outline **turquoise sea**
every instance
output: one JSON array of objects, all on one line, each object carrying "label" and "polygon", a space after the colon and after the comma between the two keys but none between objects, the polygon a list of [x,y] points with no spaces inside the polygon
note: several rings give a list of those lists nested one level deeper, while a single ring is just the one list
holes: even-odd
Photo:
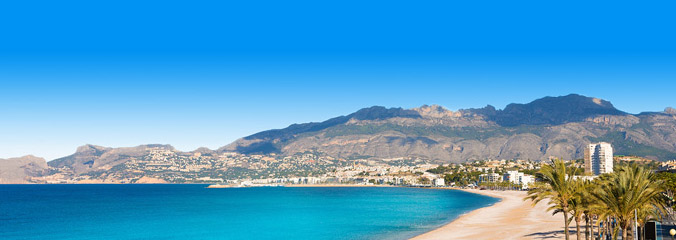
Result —
[{"label": "turquoise sea", "polygon": [[0,239],[334,239],[405,239],[425,232],[447,223],[463,213],[495,203],[497,199],[454,190],[444,190],[405,188],[316,187],[306,188],[267,187],[251,188],[207,189],[205,185],[0,185]]}]

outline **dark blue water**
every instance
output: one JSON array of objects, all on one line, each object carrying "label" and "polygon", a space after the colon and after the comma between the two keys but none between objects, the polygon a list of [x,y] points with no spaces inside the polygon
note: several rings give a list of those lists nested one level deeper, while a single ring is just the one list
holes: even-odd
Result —
[{"label": "dark blue water", "polygon": [[439,190],[404,188],[250,188],[206,189],[204,185],[0,185],[0,239],[403,239],[423,233],[448,222],[465,212],[496,203],[496,199],[454,190]]}]

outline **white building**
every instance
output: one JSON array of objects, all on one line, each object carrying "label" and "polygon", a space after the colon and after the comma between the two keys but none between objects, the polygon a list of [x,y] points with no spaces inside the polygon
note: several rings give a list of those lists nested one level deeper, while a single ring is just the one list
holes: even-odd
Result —
[{"label": "white building", "polygon": [[523,187],[521,188],[526,188],[531,184],[535,182],[535,178],[531,175],[528,175],[521,172],[515,171],[508,171],[508,172],[504,174],[503,179],[504,181],[508,181],[514,184],[519,184]]},{"label": "white building", "polygon": [[584,150],[584,155],[585,173],[590,173],[596,175],[613,172],[613,150],[611,144],[603,142],[598,143],[593,143],[588,145]]},{"label": "white building", "polygon": [[433,180],[433,185],[436,186],[445,186],[445,183],[444,178],[437,178]]},{"label": "white building", "polygon": [[492,173],[488,174],[483,174],[479,175],[479,181],[482,182],[498,182],[502,181],[502,177],[499,174],[495,173]]},{"label": "white building", "polygon": [[535,180],[534,176],[530,175],[525,175],[521,176],[520,183],[522,184],[522,188],[527,188],[532,184],[536,181]]},{"label": "white building", "polygon": [[517,171],[507,171],[503,176],[503,181],[507,181],[516,184],[518,184],[520,180],[520,177],[524,175],[524,174]]}]

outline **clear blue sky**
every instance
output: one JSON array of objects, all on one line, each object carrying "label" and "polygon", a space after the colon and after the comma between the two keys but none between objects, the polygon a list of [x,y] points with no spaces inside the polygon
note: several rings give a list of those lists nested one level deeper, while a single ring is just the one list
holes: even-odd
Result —
[{"label": "clear blue sky", "polygon": [[439,104],[454,110],[491,104],[500,108],[511,102],[524,103],[545,96],[556,96],[575,93],[607,99],[626,112],[661,111],[668,106],[676,106],[676,22],[674,1],[579,1],[411,1],[237,1],[26,1],[0,2],[0,158],[33,154],[49,160],[71,154],[77,146],[88,143],[116,147],[153,143],[171,144],[181,150],[192,150],[201,146],[217,148],[249,134],[294,123],[320,121],[373,105],[410,108],[425,104]]}]

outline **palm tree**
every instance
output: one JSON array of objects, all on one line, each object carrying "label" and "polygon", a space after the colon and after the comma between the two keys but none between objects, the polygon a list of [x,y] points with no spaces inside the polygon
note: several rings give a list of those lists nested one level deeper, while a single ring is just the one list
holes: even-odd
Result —
[{"label": "palm tree", "polygon": [[577,239],[581,239],[581,235],[580,226],[583,219],[585,220],[585,240],[590,238],[589,228],[589,224],[591,220],[590,216],[593,209],[592,204],[592,200],[590,194],[594,186],[591,182],[592,181],[580,179],[575,181],[573,187],[573,198],[570,199],[569,208],[571,212],[571,220],[575,220],[576,226],[576,231]]},{"label": "palm tree", "polygon": [[585,229],[586,227],[585,236],[586,240],[593,238],[594,232],[594,224],[593,226],[594,217],[598,217],[600,210],[596,208],[593,196],[592,197],[591,192],[595,191],[597,185],[593,182],[588,180],[582,180],[582,191],[581,195],[583,199],[584,210],[585,220]]},{"label": "palm tree", "polygon": [[[582,202],[582,198],[578,195],[580,195],[578,191],[578,186],[574,186],[574,188],[575,188],[573,197],[571,198],[569,202],[568,207],[570,211],[571,217],[568,221],[574,220],[576,225],[576,239],[581,239],[580,223],[581,223],[584,213],[585,207]],[[578,180],[575,184],[576,185],[580,185]]]},{"label": "palm tree", "polygon": [[663,217],[661,217],[663,213],[659,212],[659,209],[651,207],[645,207],[647,208],[637,209],[637,221],[638,219],[637,225],[643,229],[643,228],[648,221],[655,220],[661,221]]},{"label": "palm tree", "polygon": [[[591,209],[592,213],[595,215],[597,219],[596,226],[598,230],[598,239],[603,239],[602,236],[606,236],[608,232],[608,221],[605,220],[608,219],[608,211],[604,208],[598,206],[600,205],[596,204],[592,204]],[[601,225],[601,224],[603,224],[603,229]]]},{"label": "palm tree", "polygon": [[598,229],[598,239],[605,239],[606,235],[613,234],[613,229],[610,228],[611,224],[611,220],[612,216],[608,206],[594,197],[594,192],[600,191],[598,188],[607,181],[613,175],[609,174],[604,174],[599,176],[591,182],[589,188],[587,189],[587,193],[590,200],[589,210],[591,214],[595,215],[597,220],[596,225]]},{"label": "palm tree", "polygon": [[536,175],[540,179],[542,184],[528,191],[528,196],[524,200],[529,199],[533,202],[533,206],[545,199],[549,200],[549,206],[548,211],[554,211],[554,214],[561,212],[562,214],[563,212],[565,229],[564,228],[565,239],[569,240],[569,230],[568,230],[570,221],[568,216],[570,209],[569,203],[574,196],[574,185],[575,183],[572,177],[568,177],[568,175],[572,176],[576,173],[574,169],[571,173],[566,166],[564,161],[558,158],[548,165],[544,165]]},{"label": "palm tree", "polygon": [[[620,167],[617,172],[609,175],[604,179],[602,179],[597,191],[591,193],[598,201],[602,205],[607,208],[608,215],[613,217],[617,220],[618,226],[622,231],[622,239],[626,239],[634,217],[634,210],[656,209],[663,210],[665,207],[665,201],[662,193],[664,190],[660,181],[658,181],[650,171],[636,165]],[[613,234],[613,238],[617,240],[617,234]]]}]

